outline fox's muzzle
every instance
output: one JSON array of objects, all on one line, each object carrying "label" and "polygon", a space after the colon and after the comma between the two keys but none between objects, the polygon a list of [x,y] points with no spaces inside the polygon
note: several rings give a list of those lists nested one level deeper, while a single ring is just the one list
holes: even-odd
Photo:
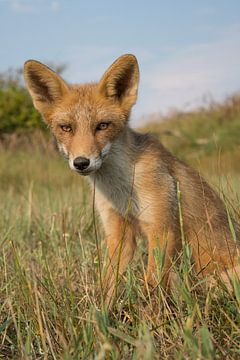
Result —
[{"label": "fox's muzzle", "polygon": [[76,171],[82,175],[88,175],[100,169],[104,160],[108,154],[111,147],[111,145],[109,142],[102,150],[99,156],[95,157],[91,157],[89,158],[81,156],[78,156],[74,158],[69,157],[69,164],[71,169]]}]

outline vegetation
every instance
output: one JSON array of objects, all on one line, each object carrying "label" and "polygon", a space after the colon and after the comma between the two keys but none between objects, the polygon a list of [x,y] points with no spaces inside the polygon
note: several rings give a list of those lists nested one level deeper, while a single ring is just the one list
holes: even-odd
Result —
[{"label": "vegetation", "polygon": [[[103,238],[97,215],[94,216],[92,196],[85,181],[80,177],[70,172],[66,163],[53,152],[49,155],[48,151],[31,153],[24,151],[14,152],[5,150],[0,157],[1,180],[0,195],[1,201],[0,206],[1,250],[0,263],[1,275],[0,284],[1,304],[0,321],[1,357],[12,359],[166,359],[238,359],[240,354],[240,283],[235,283],[234,292],[228,291],[222,283],[216,289],[207,289],[203,280],[195,279],[190,282],[190,270],[183,259],[183,264],[178,271],[180,275],[179,286],[173,296],[169,296],[159,287],[153,294],[144,281],[143,273],[146,268],[146,248],[139,238],[139,249],[133,262],[119,287],[118,298],[112,310],[108,312],[102,304],[99,283],[98,256],[96,242]],[[104,246],[100,256],[104,257]],[[96,229],[94,224],[96,218]]]},{"label": "vegetation", "polygon": [[[233,282],[233,291],[228,291],[218,278],[218,287],[208,288],[202,279],[196,279],[191,271],[188,259],[189,249],[184,249],[181,266],[176,270],[179,275],[179,284],[173,294],[167,295],[160,286],[154,290],[148,288],[143,275],[146,270],[146,247],[139,238],[137,255],[118,287],[117,298],[112,309],[108,311],[103,305],[99,283],[99,261],[103,262],[105,251],[104,244],[98,254],[97,246],[103,239],[102,228],[94,208],[93,195],[84,179],[70,171],[67,164],[57,153],[51,141],[40,133],[31,134],[32,143],[29,135],[21,135],[22,141],[14,134],[2,138],[0,150],[0,252],[0,270],[2,275],[0,279],[0,358],[11,359],[193,359],[240,359],[240,281]],[[239,158],[240,97],[236,95],[222,104],[212,104],[207,108],[187,114],[177,113],[172,115],[165,121],[148,125],[148,130],[154,132],[174,153],[197,167],[220,192],[228,196],[227,207],[234,208],[238,216],[240,188],[238,178],[240,169]],[[0,127],[3,119],[10,119],[7,106],[5,115],[0,114]],[[4,131],[10,132],[19,127],[9,127],[5,125]],[[156,260],[161,263],[161,255],[156,253]],[[33,111],[29,102],[29,114]]]},{"label": "vegetation", "polygon": [[22,86],[21,71],[17,72],[9,72],[9,73],[0,75],[0,134],[7,133],[11,133],[17,130],[19,131],[24,130],[31,130],[35,128],[44,128],[42,121],[40,121],[40,116],[33,107],[32,102],[28,94],[26,89]]},{"label": "vegetation", "polygon": [[240,169],[240,93],[236,93],[221,103],[210,103],[205,107],[186,113],[177,111],[162,119],[155,116],[154,121],[149,123],[144,129],[153,133],[160,138],[164,145],[172,151],[177,156],[196,166],[199,166],[208,172],[216,173],[216,166],[221,166],[220,173],[233,172],[238,173]]},{"label": "vegetation", "polygon": [[[22,70],[9,70],[8,72],[0,74],[0,136],[5,133],[21,132],[25,131],[31,131],[35,129],[39,129],[43,130],[47,128],[46,127],[41,120],[40,116],[34,108],[32,102],[28,93],[24,86],[23,81]],[[52,65],[50,66],[58,72],[58,73],[62,73],[65,69],[65,65],[61,65],[57,66]]]}]

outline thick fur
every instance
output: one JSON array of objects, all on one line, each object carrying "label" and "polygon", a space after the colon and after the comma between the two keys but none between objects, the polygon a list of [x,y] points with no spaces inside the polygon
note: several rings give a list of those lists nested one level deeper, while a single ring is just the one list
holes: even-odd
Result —
[{"label": "thick fur", "polygon": [[[157,248],[166,253],[162,276],[162,280],[166,285],[173,260],[182,249],[179,208],[181,208],[184,234],[192,249],[192,257],[196,271],[202,275],[234,268],[237,263],[240,236],[238,226],[233,222],[234,229],[237,241],[234,241],[230,231],[228,215],[224,204],[215,192],[197,172],[175,157],[150,135],[139,134],[131,129],[128,124],[131,108],[136,103],[139,78],[137,59],[132,55],[124,55],[115,61],[103,76],[99,83],[92,83],[75,86],[69,85],[54,72],[41,63],[31,60],[25,63],[24,71],[26,83],[36,108],[42,115],[56,137],[60,150],[68,157],[70,167],[75,170],[74,159],[81,156],[90,159],[89,169],[80,173],[88,176],[96,188],[96,202],[105,228],[109,259],[108,268],[104,287],[108,289],[106,297],[107,303],[111,300],[117,276],[123,273],[134,254],[136,246],[135,236],[143,236],[148,242],[148,270],[147,275],[149,283],[155,285],[157,281],[154,251]],[[98,124],[108,122],[106,129],[98,130]],[[70,126],[71,131],[67,132],[62,129],[63,124]],[[179,189],[181,195],[179,204]]]}]

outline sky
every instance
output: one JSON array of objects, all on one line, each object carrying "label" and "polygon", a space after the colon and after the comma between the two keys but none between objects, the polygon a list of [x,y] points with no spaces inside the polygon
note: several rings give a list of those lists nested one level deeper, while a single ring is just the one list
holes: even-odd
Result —
[{"label": "sky", "polygon": [[72,83],[78,83],[99,80],[104,72],[116,58],[126,53],[132,53],[136,55],[139,63],[141,76],[138,101],[133,111],[132,117],[135,124],[144,120],[144,116],[153,113],[165,114],[174,109],[187,110],[205,103],[211,99],[220,100],[240,90],[240,0],[123,0],[119,1],[109,0],[0,0],[0,73],[10,68],[20,68],[27,59],[35,59],[45,63],[66,64],[66,69],[62,77]]}]

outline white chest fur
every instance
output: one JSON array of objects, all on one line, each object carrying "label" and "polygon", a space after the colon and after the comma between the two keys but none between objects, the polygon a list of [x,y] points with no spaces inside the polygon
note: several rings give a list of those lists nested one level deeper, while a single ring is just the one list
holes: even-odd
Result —
[{"label": "white chest fur", "polygon": [[94,182],[98,192],[102,193],[101,194],[112,206],[115,209],[122,215],[126,215],[129,211],[135,215],[138,211],[138,200],[134,183],[134,167],[131,163],[128,155],[123,149],[123,147],[119,148],[118,144],[113,144],[111,151],[101,168],[91,179],[93,184]]}]

